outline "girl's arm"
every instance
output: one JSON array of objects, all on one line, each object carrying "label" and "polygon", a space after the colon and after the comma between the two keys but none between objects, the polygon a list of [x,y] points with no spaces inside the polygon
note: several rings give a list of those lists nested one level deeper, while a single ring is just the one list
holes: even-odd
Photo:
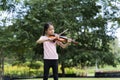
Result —
[{"label": "girl's arm", "polygon": [[47,39],[39,39],[35,42],[39,44],[45,42],[45,41],[49,41],[49,38],[45,38]]},{"label": "girl's arm", "polygon": [[45,38],[42,36],[35,42],[39,44],[44,42],[47,41],[52,41],[56,38]]}]

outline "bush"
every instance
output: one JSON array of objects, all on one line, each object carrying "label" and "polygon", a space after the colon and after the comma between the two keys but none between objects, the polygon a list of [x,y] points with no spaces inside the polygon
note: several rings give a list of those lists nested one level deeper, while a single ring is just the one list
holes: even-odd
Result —
[{"label": "bush", "polygon": [[19,76],[23,77],[27,76],[27,75],[29,71],[29,67],[21,66],[5,66],[4,70],[5,68],[5,73],[4,71],[5,75],[8,75],[14,77],[19,77]]},{"label": "bush", "polygon": [[31,64],[31,62],[29,62],[23,63],[19,65],[16,63],[18,63],[17,61],[14,65],[10,66],[12,65],[5,65],[4,70],[5,72],[3,73],[7,76],[18,77],[31,77],[42,76],[43,74],[43,63],[39,61],[37,61]]},{"label": "bush", "polygon": [[27,62],[23,64],[33,69],[40,69],[38,68],[43,67],[43,63],[40,61],[37,61],[33,62]]},{"label": "bush", "polygon": [[74,68],[65,68],[65,73],[68,74],[75,74],[77,70]]},{"label": "bush", "polygon": [[[28,77],[42,77],[43,75],[43,63],[39,61],[36,61],[36,62],[31,65],[30,66],[31,62],[27,62],[20,65],[13,65],[15,66],[9,65],[5,65],[5,69],[4,67],[5,72],[4,72],[6,76],[17,77],[25,77],[23,78]],[[87,74],[85,70],[78,69],[78,68],[73,67],[71,68],[65,68],[65,74],[73,74],[77,76],[87,76]],[[59,65],[58,70],[59,73],[62,73],[60,68],[62,67]],[[49,74],[52,75],[52,69],[50,69]]]},{"label": "bush", "polygon": [[75,74],[77,76],[87,76],[87,71],[85,70],[78,69],[74,67],[70,68],[65,68],[65,73],[68,74]]}]

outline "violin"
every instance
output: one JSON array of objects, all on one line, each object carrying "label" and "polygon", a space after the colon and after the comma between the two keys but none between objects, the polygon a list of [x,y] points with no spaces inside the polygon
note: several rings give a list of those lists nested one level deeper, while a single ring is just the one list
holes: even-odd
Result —
[{"label": "violin", "polygon": [[[50,35],[49,38],[56,38],[53,40],[55,42],[57,40],[61,42],[66,43],[68,40],[69,39],[71,38],[67,38],[66,36],[59,36],[59,39],[58,37],[57,39],[55,35]],[[79,43],[74,40],[72,38],[71,41],[72,43],[77,44]]]}]

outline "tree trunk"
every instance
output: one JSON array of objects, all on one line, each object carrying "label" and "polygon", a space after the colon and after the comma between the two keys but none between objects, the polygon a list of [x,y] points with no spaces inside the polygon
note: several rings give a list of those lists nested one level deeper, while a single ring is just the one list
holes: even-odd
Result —
[{"label": "tree trunk", "polygon": [[4,57],[2,52],[2,48],[0,51],[0,80],[5,80],[3,79],[4,73]]},{"label": "tree trunk", "polygon": [[82,77],[86,77],[87,75],[87,65],[86,67],[85,63],[81,63],[81,68],[83,71],[81,74]]}]

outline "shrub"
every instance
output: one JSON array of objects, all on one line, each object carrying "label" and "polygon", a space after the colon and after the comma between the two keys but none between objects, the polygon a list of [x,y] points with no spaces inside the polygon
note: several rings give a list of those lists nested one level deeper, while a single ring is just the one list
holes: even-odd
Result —
[{"label": "shrub", "polygon": [[14,63],[11,67],[11,65],[5,65],[4,70],[5,77],[6,76],[19,77],[31,77],[42,76],[43,74],[43,70],[42,66],[43,68],[43,63],[41,61],[37,61],[31,64],[31,62],[21,63],[23,64],[18,65],[18,62]]},{"label": "shrub", "polygon": [[43,63],[40,61],[37,61],[33,62],[26,62],[25,65],[33,69],[38,69],[43,66]]}]

